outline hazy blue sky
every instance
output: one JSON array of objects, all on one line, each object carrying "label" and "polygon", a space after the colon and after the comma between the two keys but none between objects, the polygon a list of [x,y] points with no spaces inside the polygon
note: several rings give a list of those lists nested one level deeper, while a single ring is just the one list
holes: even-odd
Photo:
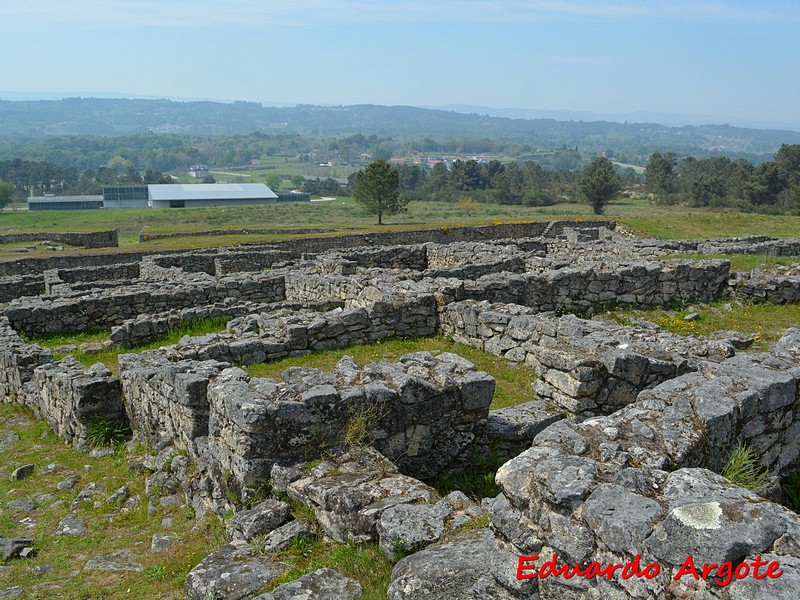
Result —
[{"label": "hazy blue sky", "polygon": [[800,3],[795,1],[705,1],[436,0],[0,0],[0,90],[18,92],[96,93],[297,103],[440,105],[453,104],[622,113],[641,111],[730,116],[760,121],[800,122]]}]

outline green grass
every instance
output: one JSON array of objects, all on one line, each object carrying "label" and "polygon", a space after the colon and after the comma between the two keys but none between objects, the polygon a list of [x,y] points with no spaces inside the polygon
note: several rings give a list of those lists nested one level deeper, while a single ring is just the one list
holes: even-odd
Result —
[{"label": "green grass", "polygon": [[339,544],[317,536],[297,541],[281,552],[275,553],[274,557],[284,563],[288,567],[285,573],[271,582],[263,591],[269,591],[282,584],[324,567],[331,568],[346,576],[359,581],[363,591],[362,600],[385,600],[392,571],[394,566],[385,556],[375,543],[355,544]]},{"label": "green grass", "polygon": [[[30,592],[25,597],[38,598],[54,597],[95,599],[181,597],[186,575],[199,561],[224,543],[224,527],[215,517],[201,522],[190,518],[186,508],[163,509],[148,515],[144,475],[134,474],[128,469],[129,455],[123,446],[117,446],[113,455],[95,458],[74,450],[48,429],[46,422],[36,420],[26,410],[14,405],[0,404],[0,429],[16,431],[21,439],[4,451],[0,474],[0,496],[3,500],[3,511],[0,520],[0,535],[8,537],[33,537],[36,553],[33,558],[9,560],[0,588],[18,584],[29,591],[36,584],[55,583],[62,587],[57,593],[42,589],[38,594]],[[101,504],[85,503],[77,509],[77,515],[85,520],[88,528],[84,537],[52,536],[60,520],[70,512],[70,503],[88,482],[99,482],[105,486],[105,492],[97,498]],[[144,568],[143,572],[109,573],[82,570],[84,564],[93,557],[122,549],[129,549]],[[142,508],[122,514],[117,506],[107,504],[105,498],[127,483],[132,495],[141,494]],[[50,496],[37,500],[38,508],[30,514],[36,525],[29,529],[19,521],[27,515],[13,512],[5,507],[8,501],[32,496],[44,492]],[[167,533],[160,522],[166,513],[174,520],[171,530],[179,540],[165,552],[158,554],[150,551],[151,537],[157,533]],[[29,463],[37,465],[33,475],[21,481],[12,481],[8,475],[17,466]],[[71,475],[81,476],[74,490],[57,491],[56,485]],[[30,567],[48,565],[53,570],[40,575],[31,574]],[[52,463],[63,465],[59,471],[45,474],[42,467]]]},{"label": "green grass", "polygon": [[800,231],[800,216],[777,216],[706,209],[687,209],[683,207],[665,207],[649,206],[652,210],[647,214],[635,214],[631,211],[614,210],[613,205],[607,212],[607,216],[617,216],[621,222],[637,231],[646,235],[663,239],[706,239],[720,237],[759,235],[767,235],[777,237],[796,237]]},{"label": "green grass", "polygon": [[459,470],[437,477],[431,484],[440,495],[444,496],[456,490],[461,491],[469,497],[479,500],[483,498],[493,498],[500,492],[495,483],[495,475],[498,468],[509,459],[500,455],[483,455],[474,450],[468,458],[468,464]]},{"label": "green grass", "polygon": [[109,446],[116,446],[124,443],[130,439],[132,435],[132,431],[129,423],[126,421],[101,418],[96,418],[89,421],[86,426],[87,430],[87,442],[90,448],[97,448]]},{"label": "green grass", "polygon": [[769,472],[759,464],[758,458],[750,447],[745,444],[740,443],[730,454],[726,463],[722,470],[721,475],[725,477],[735,484],[750,490],[755,490],[761,487],[766,481]]},{"label": "green grass", "polygon": [[315,352],[305,356],[288,358],[273,362],[256,364],[246,368],[251,376],[278,378],[283,371],[293,366],[312,367],[330,371],[343,356],[349,355],[361,366],[382,360],[394,361],[404,354],[420,351],[428,351],[432,353],[449,352],[457,354],[472,362],[480,370],[485,371],[494,377],[497,383],[494,399],[490,408],[495,409],[512,406],[531,400],[533,396],[531,385],[536,378],[535,370],[523,364],[515,363],[469,346],[457,343],[443,336],[437,336],[426,338],[409,338],[384,340],[369,344],[353,346],[343,349]]},{"label": "green grass", "polygon": [[787,266],[795,264],[800,261],[800,257],[786,257],[756,254],[707,254],[689,253],[687,254],[672,254],[659,257],[659,260],[682,259],[700,260],[719,259],[729,260],[731,264],[731,270],[736,271],[750,271],[755,268],[762,266]]},{"label": "green grass", "polygon": [[632,317],[652,322],[660,326],[664,330],[680,335],[699,335],[706,336],[717,330],[731,330],[756,336],[755,350],[763,350],[778,340],[783,329],[800,326],[800,304],[789,304],[777,305],[769,303],[757,304],[744,304],[734,301],[720,301],[707,304],[697,304],[693,306],[697,311],[699,318],[692,321],[683,320],[690,312],[688,307],[677,308],[629,309],[611,311],[606,314],[619,323],[629,325]]}]

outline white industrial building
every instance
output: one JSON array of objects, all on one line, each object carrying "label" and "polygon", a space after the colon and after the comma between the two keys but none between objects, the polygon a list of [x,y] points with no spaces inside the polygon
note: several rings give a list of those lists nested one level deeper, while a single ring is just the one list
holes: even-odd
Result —
[{"label": "white industrial building", "polygon": [[83,196],[32,198],[28,200],[30,210],[122,209],[143,208],[183,208],[217,206],[252,205],[303,202],[310,202],[310,193],[286,192],[275,193],[263,183],[224,184],[214,184],[158,184],[123,186],[105,186],[103,196]]},{"label": "white industrial building", "polygon": [[154,184],[148,185],[148,205],[154,208],[184,208],[195,207],[264,204],[275,203],[279,196],[263,183],[245,183],[243,184]]}]

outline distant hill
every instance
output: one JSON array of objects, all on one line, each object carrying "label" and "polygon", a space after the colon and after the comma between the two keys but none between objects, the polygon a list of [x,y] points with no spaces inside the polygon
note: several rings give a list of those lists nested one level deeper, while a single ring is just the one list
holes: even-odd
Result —
[{"label": "distant hill", "polygon": [[800,144],[800,132],[715,125],[671,127],[650,123],[620,123],[605,121],[560,121],[553,119],[535,119],[513,118],[402,106],[378,106],[374,105],[269,107],[253,102],[226,103],[207,101],[178,102],[167,100],[94,98],[68,98],[59,100],[15,101],[0,101],[0,136],[92,135],[115,136],[146,133],[225,134],[258,131],[265,132],[339,137],[358,133],[371,134],[403,140],[463,137],[488,138],[540,147],[572,147],[625,150],[646,154],[655,150],[668,150],[688,154],[720,153],[732,156],[769,156],[783,144]]}]

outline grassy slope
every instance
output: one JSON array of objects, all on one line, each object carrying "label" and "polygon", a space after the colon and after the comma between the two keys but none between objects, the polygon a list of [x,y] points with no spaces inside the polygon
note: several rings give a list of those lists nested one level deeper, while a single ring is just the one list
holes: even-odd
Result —
[{"label": "grassy slope", "polygon": [[[3,463],[0,467],[0,496],[3,500],[0,515],[0,536],[27,536],[33,538],[36,554],[33,558],[12,560],[7,565],[9,569],[0,579],[0,588],[18,585],[32,592],[24,597],[37,598],[183,598],[182,590],[186,574],[211,551],[224,543],[224,530],[219,520],[211,518],[199,523],[183,508],[158,509],[152,514],[148,512],[144,476],[132,473],[128,468],[128,452],[120,446],[112,456],[92,458],[75,450],[49,430],[45,421],[35,421],[24,409],[0,403],[0,431],[15,431],[21,438],[3,453]],[[106,489],[97,499],[100,504],[84,503],[74,512],[87,523],[87,534],[78,537],[52,535],[62,517],[70,513],[70,505],[83,487],[90,482],[100,482]],[[144,570],[125,574],[81,570],[86,562],[93,557],[128,548]],[[142,498],[141,508],[122,514],[117,505],[106,503],[105,498],[127,483],[132,496],[139,494]],[[34,498],[39,507],[29,514],[33,524],[28,528],[19,522],[27,515],[7,508],[6,502],[22,498]],[[174,532],[179,540],[163,554],[150,551],[152,535]],[[8,475],[17,466],[28,463],[37,465],[33,475],[21,481],[12,481]],[[56,491],[56,485],[74,474],[81,478],[73,490]],[[51,582],[62,587],[57,592],[46,588],[33,593],[32,586]],[[48,565],[52,570],[43,574],[31,573],[29,567]],[[53,473],[43,473],[43,466],[58,462],[61,467]],[[172,517],[172,527],[164,528],[161,520],[166,516]]]}]

